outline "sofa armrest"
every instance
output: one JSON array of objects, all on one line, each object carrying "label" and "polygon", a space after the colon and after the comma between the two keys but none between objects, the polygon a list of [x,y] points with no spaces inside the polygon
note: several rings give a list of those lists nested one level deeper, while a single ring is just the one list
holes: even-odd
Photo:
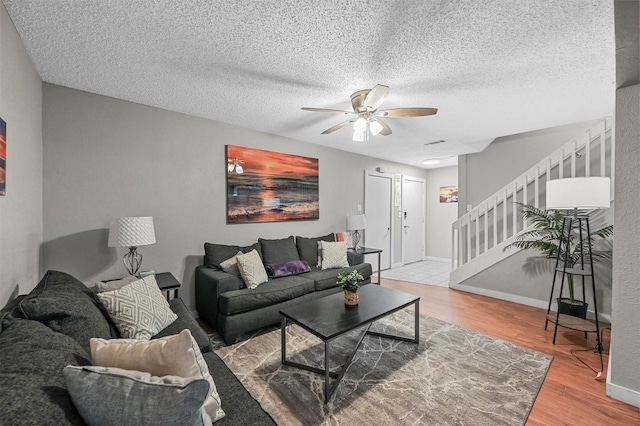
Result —
[{"label": "sofa armrest", "polygon": [[217,319],[219,310],[219,301],[220,295],[226,292],[240,289],[242,284],[240,278],[228,273],[201,265],[196,268],[195,283],[196,309],[200,318],[216,330],[218,330],[218,323]]},{"label": "sofa armrest", "polygon": [[211,351],[211,343],[206,332],[202,329],[194,318],[182,299],[178,297],[170,300],[169,304],[172,310],[178,317],[174,322],[151,338],[155,339],[172,335],[178,334],[185,329],[189,329],[193,337],[197,343],[202,353]]},{"label": "sofa armrest", "polygon": [[360,253],[358,253],[352,250],[348,250],[347,253],[347,259],[350,266],[353,266],[364,263],[364,254]]}]

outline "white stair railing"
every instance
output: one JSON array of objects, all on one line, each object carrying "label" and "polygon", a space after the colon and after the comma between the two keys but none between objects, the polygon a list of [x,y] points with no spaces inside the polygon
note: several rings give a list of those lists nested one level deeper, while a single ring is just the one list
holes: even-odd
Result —
[{"label": "white stair railing", "polygon": [[[583,133],[574,138],[461,217],[452,224],[452,268],[451,285],[507,257],[508,253],[502,254],[502,248],[515,239],[518,234],[528,227],[520,215],[517,202],[545,209],[545,200],[546,180],[586,176],[610,176],[613,195],[614,175],[614,144],[613,117],[608,117],[600,120]],[[455,272],[470,263],[477,263],[465,274]],[[490,252],[494,255],[484,257],[486,265],[477,264],[482,255]]]}]

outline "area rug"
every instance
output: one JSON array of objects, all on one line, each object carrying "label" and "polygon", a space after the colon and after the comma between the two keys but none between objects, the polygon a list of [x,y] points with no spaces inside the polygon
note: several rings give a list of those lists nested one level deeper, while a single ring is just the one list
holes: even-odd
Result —
[{"label": "area rug", "polygon": [[[367,335],[329,404],[324,405],[323,377],[310,372],[281,365],[280,330],[275,330],[215,351],[254,397],[279,425],[522,425],[526,420],[552,360],[550,356],[422,315],[420,319],[420,345]],[[287,329],[287,356],[290,360],[323,368],[324,343],[294,324]],[[377,331],[409,337],[413,336],[414,314],[404,309],[377,322],[371,327]],[[363,330],[357,330],[332,342],[331,369],[338,368],[346,359]]]}]

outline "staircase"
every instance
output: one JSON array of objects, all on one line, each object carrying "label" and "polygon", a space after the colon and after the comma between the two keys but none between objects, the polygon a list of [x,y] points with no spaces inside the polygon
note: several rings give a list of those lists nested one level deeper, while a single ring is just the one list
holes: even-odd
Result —
[{"label": "staircase", "polygon": [[612,197],[614,184],[614,140],[613,117],[606,117],[596,123],[583,133],[574,138],[454,222],[452,226],[452,271],[450,275],[450,287],[454,287],[489,267],[498,263],[517,252],[514,248],[503,252],[503,248],[515,240],[519,234],[529,227],[520,214],[516,202],[533,205],[539,208],[545,208],[546,180],[574,177],[605,176],[611,177]]}]

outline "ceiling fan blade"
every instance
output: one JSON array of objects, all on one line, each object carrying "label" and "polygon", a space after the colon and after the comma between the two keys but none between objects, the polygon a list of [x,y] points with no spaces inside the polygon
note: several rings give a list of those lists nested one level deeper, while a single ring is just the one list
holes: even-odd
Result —
[{"label": "ceiling fan blade", "polygon": [[364,101],[364,106],[368,106],[375,110],[381,105],[388,93],[390,87],[378,84],[367,94],[367,95]]},{"label": "ceiling fan blade", "polygon": [[338,124],[322,132],[322,134],[328,134],[340,129],[346,126],[351,123],[355,122],[355,119],[351,120],[348,120],[344,122]]},{"label": "ceiling fan blade", "polygon": [[316,108],[307,107],[303,107],[300,109],[307,111],[318,112],[322,112],[338,114],[354,115],[356,114],[352,111],[336,110],[332,109]]},{"label": "ceiling fan blade", "polygon": [[380,111],[377,116],[392,118],[405,117],[416,117],[433,115],[437,113],[438,109],[436,108],[425,108],[416,107],[412,108],[398,108]]},{"label": "ceiling fan blade", "polygon": [[383,128],[380,132],[379,134],[385,136],[392,134],[391,128],[384,122],[382,120],[378,119],[376,119],[377,122],[381,124]]}]

